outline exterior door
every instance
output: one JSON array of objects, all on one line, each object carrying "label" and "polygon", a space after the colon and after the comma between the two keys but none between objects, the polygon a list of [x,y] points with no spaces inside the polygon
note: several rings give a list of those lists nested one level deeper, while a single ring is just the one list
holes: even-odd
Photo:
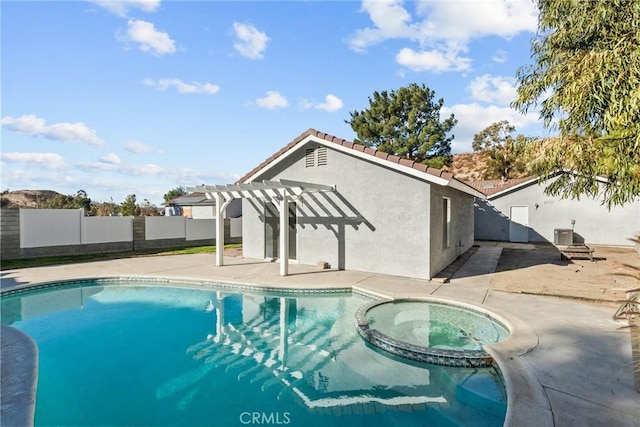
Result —
[{"label": "exterior door", "polygon": [[528,206],[511,206],[510,209],[509,236],[509,242],[528,242],[529,240],[528,214],[529,210]]},{"label": "exterior door", "polygon": [[[265,258],[279,258],[279,239],[280,235],[279,218],[279,213],[276,205],[267,201],[265,204]],[[297,228],[296,207],[296,203],[292,201],[289,205],[289,259],[297,259],[297,236],[296,232]]]}]

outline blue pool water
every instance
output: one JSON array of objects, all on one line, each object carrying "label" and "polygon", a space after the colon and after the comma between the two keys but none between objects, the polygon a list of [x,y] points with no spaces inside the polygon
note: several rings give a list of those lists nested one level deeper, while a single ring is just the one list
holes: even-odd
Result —
[{"label": "blue pool water", "polygon": [[482,350],[483,345],[495,343],[502,341],[509,335],[509,331],[502,325],[487,315],[464,308],[436,302],[418,301],[399,301],[381,304],[374,307],[366,313],[368,323],[384,334],[410,344],[434,348],[454,350]]},{"label": "blue pool water", "polygon": [[497,426],[503,424],[506,408],[503,385],[493,368],[472,369],[437,366],[401,360],[370,347],[358,335],[354,326],[354,311],[371,299],[350,293],[295,296],[241,290],[229,287],[159,286],[155,282],[113,283],[103,286],[97,281],[78,286],[36,291],[1,297],[2,323],[16,327],[34,338],[39,350],[39,370],[35,425],[132,426],[240,426],[244,425],[367,426]]}]

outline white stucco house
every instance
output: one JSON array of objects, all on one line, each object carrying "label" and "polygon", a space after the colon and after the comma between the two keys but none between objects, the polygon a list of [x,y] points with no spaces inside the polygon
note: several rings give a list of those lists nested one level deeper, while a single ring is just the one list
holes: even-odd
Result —
[{"label": "white stucco house", "polygon": [[277,259],[281,262],[281,274],[286,275],[288,262],[312,265],[327,263],[334,268],[419,278],[431,278],[471,247],[474,241],[474,198],[485,197],[482,193],[448,173],[314,130],[310,128],[286,145],[232,185],[201,186],[196,188],[220,202],[221,208],[234,199],[242,198],[243,254],[246,258]]},{"label": "white stucco house", "polygon": [[[553,178],[545,183],[539,183],[536,177],[519,179],[469,182],[472,186],[486,195],[486,199],[476,199],[475,216],[475,239],[520,242],[546,242],[566,244],[562,241],[558,241],[558,236],[572,234],[574,243],[617,246],[634,246],[630,238],[640,231],[640,198],[623,206],[614,206],[609,210],[600,197],[595,199],[585,196],[578,199],[564,199],[543,194],[545,187],[557,178]],[[572,233],[559,232],[555,230],[568,230]]]}]

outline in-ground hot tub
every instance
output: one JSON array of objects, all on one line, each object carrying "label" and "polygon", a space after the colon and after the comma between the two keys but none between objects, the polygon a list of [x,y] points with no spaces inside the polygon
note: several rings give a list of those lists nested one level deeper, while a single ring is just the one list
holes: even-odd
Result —
[{"label": "in-ground hot tub", "polygon": [[361,336],[374,346],[398,356],[429,363],[448,366],[481,367],[493,365],[493,358],[483,350],[484,345],[500,342],[509,335],[509,330],[502,322],[482,311],[449,303],[421,300],[396,300],[392,301],[376,301],[365,305],[356,312],[356,326]]}]

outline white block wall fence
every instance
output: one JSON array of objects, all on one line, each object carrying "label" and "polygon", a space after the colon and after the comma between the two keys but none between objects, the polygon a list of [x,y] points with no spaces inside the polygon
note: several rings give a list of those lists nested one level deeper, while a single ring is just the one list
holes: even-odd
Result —
[{"label": "white block wall fence", "polygon": [[83,210],[49,209],[20,209],[20,224],[26,224],[20,230],[20,248],[42,247],[66,245],[76,245],[81,244],[81,229],[80,225],[82,220]]},{"label": "white block wall fence", "polygon": [[[84,217],[84,210],[66,209],[0,209],[0,259],[11,259],[63,255],[72,255],[149,250],[162,248],[183,247],[215,244],[216,231],[216,219],[193,219],[182,217]],[[242,243],[242,218],[227,219],[224,224],[225,236],[225,243]]]}]

